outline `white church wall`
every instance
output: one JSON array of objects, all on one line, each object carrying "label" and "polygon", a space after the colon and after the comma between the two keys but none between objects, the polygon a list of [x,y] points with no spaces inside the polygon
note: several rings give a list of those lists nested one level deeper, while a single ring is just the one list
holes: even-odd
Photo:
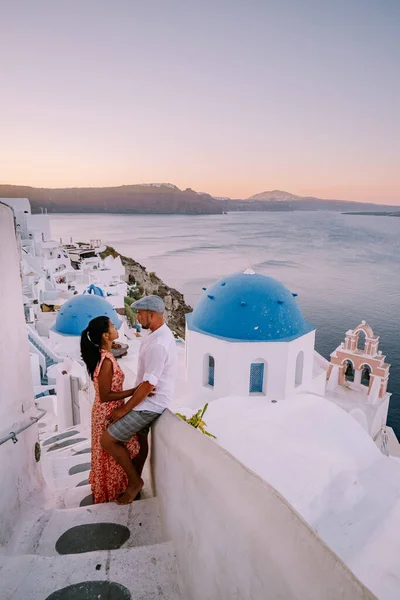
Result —
[{"label": "white church wall", "polygon": [[[309,390],[312,385],[313,375],[315,336],[315,331],[312,331],[307,334],[296,339],[288,343],[288,358],[286,376],[286,393],[291,393],[293,389],[299,391]],[[302,367],[299,374],[300,378],[296,381],[296,368],[298,365],[298,358],[301,352],[303,357],[302,363]]]},{"label": "white church wall", "polygon": [[[201,392],[202,397],[212,399],[228,395],[249,395],[250,367],[252,363],[265,362],[263,393],[268,399],[282,399],[306,389],[312,392],[313,374],[314,348],[315,333],[311,332],[290,342],[230,342],[206,335],[187,329],[186,333],[187,355],[187,376],[189,384],[195,395]],[[214,371],[214,387],[209,386],[207,382],[208,367],[207,362],[208,356],[212,356],[215,362]],[[301,371],[301,383],[296,384],[296,362],[299,352],[303,352],[303,367]]]},{"label": "white church wall", "polygon": [[64,335],[54,331],[51,328],[49,331],[49,337],[51,344],[55,351],[61,355],[65,355],[75,359],[80,360],[81,359],[80,350],[80,337],[78,336]]},{"label": "white church wall", "polygon": [[364,430],[368,432],[369,430],[367,418],[364,412],[359,408],[355,408],[351,410],[350,410],[349,414],[362,426]]},{"label": "white church wall", "polygon": [[330,391],[335,389],[339,384],[339,366],[334,364],[330,373],[327,383],[326,389]]},{"label": "white church wall", "polygon": [[154,426],[153,433],[152,471],[164,530],[167,538],[173,541],[183,585],[183,594],[186,600],[241,598],[243,600],[263,600],[267,598],[282,598],[289,600],[338,600],[374,599],[372,595],[276,490],[248,469],[220,446],[186,424],[167,410]]},{"label": "white church wall", "polygon": [[[13,211],[0,202],[0,282],[0,312],[1,326],[0,349],[0,409],[1,437],[16,428],[18,424],[37,414],[35,409],[29,348],[24,314],[19,266],[19,258],[15,236]],[[19,516],[21,505],[34,490],[40,486],[42,481],[40,463],[36,463],[34,453],[35,443],[38,439],[38,426],[34,425],[17,435],[18,441],[15,445],[10,440],[0,446],[0,479],[1,483],[0,506],[0,545],[6,543]]]},{"label": "white church wall", "polygon": [[371,424],[370,431],[370,435],[374,438],[378,433],[383,425],[386,425],[388,411],[389,405],[389,400],[390,396],[387,394],[381,405],[376,412]]},{"label": "white church wall", "polygon": [[311,385],[304,389],[304,391],[309,391],[321,395],[325,395],[327,385],[326,374],[326,370],[314,375],[312,380]]},{"label": "white church wall", "polygon": [[[67,356],[78,361],[82,360],[80,348],[80,336],[68,335],[61,334],[49,328],[48,332],[51,345],[55,352],[63,356]],[[115,341],[122,343],[126,343],[125,336],[127,324],[123,322],[119,331],[119,338]]]}]

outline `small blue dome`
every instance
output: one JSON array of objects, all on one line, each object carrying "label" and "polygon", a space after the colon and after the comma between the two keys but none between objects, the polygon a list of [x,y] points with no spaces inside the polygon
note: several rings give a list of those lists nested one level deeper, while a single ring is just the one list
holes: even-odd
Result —
[{"label": "small blue dome", "polygon": [[85,292],[82,293],[86,294],[84,293],[94,294],[99,296],[104,297],[104,293],[102,289],[100,287],[96,286],[93,284],[91,284]]},{"label": "small blue dome", "polygon": [[80,336],[82,332],[93,318],[100,316],[108,316],[117,328],[122,324],[116,312],[110,303],[100,296],[93,294],[84,294],[75,296],[64,304],[59,310],[53,330],[59,334]]},{"label": "small blue dome", "polygon": [[273,278],[252,272],[234,274],[217,281],[203,293],[196,305],[194,311],[187,316],[187,324],[189,329],[201,333],[228,340],[245,342],[256,341],[260,342],[271,341],[289,341],[305,334],[315,329],[312,325],[306,322],[297,303],[293,294],[282,284]]}]

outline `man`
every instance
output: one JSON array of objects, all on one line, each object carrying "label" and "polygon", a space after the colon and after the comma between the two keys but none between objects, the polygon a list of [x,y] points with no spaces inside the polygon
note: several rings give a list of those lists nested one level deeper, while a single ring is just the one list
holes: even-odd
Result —
[{"label": "man", "polygon": [[[174,374],[176,347],[175,339],[171,331],[165,323],[163,315],[165,308],[164,302],[160,297],[154,295],[145,297],[132,304],[132,308],[138,310],[137,318],[143,329],[149,329],[150,333],[142,342],[139,353],[136,385],[138,386],[135,392],[125,405],[113,411],[111,418],[112,424],[103,434],[101,438],[101,445],[124,469],[128,477],[128,486],[117,502],[121,504],[127,504],[133,501],[143,486],[142,471],[148,452],[148,444],[147,437],[150,426],[162,413],[167,407],[172,398],[174,381]],[[130,440],[135,434],[139,434],[139,438],[141,449],[139,455],[132,462],[124,444]]]}]

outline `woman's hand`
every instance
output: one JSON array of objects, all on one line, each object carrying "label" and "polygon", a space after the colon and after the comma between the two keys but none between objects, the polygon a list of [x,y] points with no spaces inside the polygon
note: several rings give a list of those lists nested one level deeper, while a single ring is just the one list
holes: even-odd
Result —
[{"label": "woman's hand", "polygon": [[120,407],[113,410],[110,416],[110,423],[112,424],[119,420],[127,414],[125,409],[124,407]]},{"label": "woman's hand", "polygon": [[[156,392],[156,388],[154,388],[148,395],[148,397],[152,397],[155,396]],[[131,394],[129,395],[133,396],[136,391],[137,390],[139,386],[136,386],[130,390]]]}]

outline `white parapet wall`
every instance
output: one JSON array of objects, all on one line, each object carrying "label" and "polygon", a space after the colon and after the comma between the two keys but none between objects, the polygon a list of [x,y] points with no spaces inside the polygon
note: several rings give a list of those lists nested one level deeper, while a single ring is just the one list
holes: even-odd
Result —
[{"label": "white parapet wall", "polygon": [[[18,424],[26,423],[30,416],[34,416],[37,412],[35,408],[28,339],[24,314],[18,252],[14,228],[14,215],[10,208],[1,203],[0,197],[0,371],[0,438],[17,428]],[[18,442],[7,441],[0,446],[0,479],[1,483],[0,504],[0,546],[6,543],[20,515],[19,510],[22,504],[42,482],[40,466],[35,460],[35,443],[38,439],[38,426],[33,425],[17,436]]]},{"label": "white parapet wall", "polygon": [[247,468],[216,443],[191,427],[169,411],[165,411],[153,429],[152,469],[155,489],[160,507],[162,521],[166,536],[174,542],[185,600],[224,600],[236,598],[243,600],[339,600],[371,599],[375,597],[358,579],[275,489]]}]

